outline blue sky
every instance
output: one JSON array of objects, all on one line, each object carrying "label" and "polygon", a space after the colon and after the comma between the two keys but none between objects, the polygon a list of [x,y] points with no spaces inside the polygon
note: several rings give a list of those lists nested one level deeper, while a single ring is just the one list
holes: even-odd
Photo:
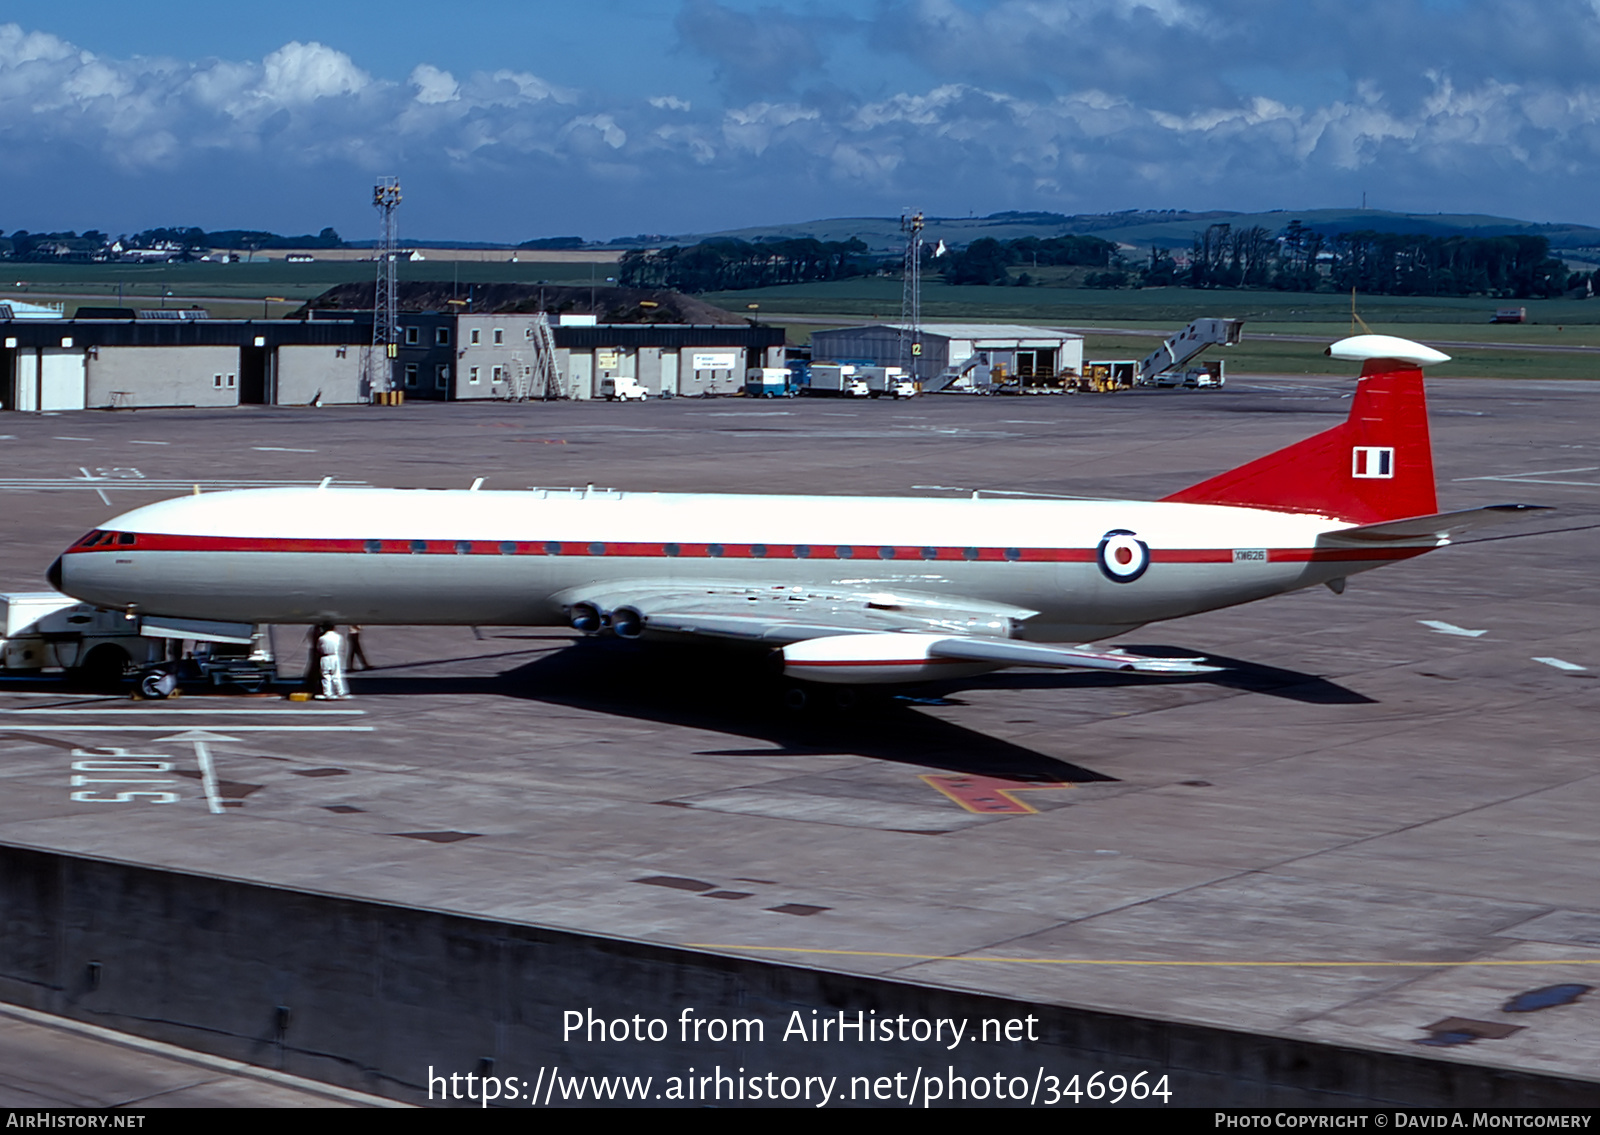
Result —
[{"label": "blue sky", "polygon": [[594,0],[586,4],[483,2],[452,8],[393,0],[385,8],[294,0],[251,7],[169,0],[156,7],[87,1],[0,26],[0,228],[130,230],[171,223],[370,235],[372,179],[394,172],[404,184],[403,236],[489,240],[687,232],[842,215],[894,215],[907,205],[950,216],[1013,209],[1095,212],[1134,208],[1302,208],[1359,204],[1406,211],[1475,212],[1600,224],[1593,187],[1600,170],[1600,0],[885,0],[869,3],[714,0]]}]

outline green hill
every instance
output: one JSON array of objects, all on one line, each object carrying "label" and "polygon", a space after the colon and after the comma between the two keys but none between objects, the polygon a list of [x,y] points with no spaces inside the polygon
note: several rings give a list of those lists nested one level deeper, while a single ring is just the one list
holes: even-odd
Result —
[{"label": "green hill", "polygon": [[[1600,228],[1576,224],[1543,224],[1502,217],[1467,214],[1423,214],[1354,209],[1304,209],[1249,213],[1228,211],[1134,210],[1108,214],[1068,215],[1045,212],[1005,212],[970,218],[927,217],[925,239],[958,247],[987,236],[1004,242],[1030,236],[1044,238],[1073,234],[1090,234],[1136,248],[1188,248],[1195,235],[1211,224],[1229,224],[1239,229],[1259,225],[1276,234],[1294,220],[1327,235],[1363,230],[1436,236],[1538,235],[1549,239],[1552,250],[1600,248]],[[688,245],[715,238],[732,238],[751,242],[809,237],[822,241],[862,240],[873,254],[891,254],[904,247],[898,217],[845,217],[704,233],[683,234],[647,243]],[[618,247],[643,247],[647,242],[634,237],[611,242]]]}]

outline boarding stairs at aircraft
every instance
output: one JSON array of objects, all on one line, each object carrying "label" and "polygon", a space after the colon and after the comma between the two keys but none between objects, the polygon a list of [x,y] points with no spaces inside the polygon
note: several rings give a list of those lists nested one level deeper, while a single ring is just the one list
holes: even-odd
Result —
[{"label": "boarding stairs at aircraft", "polygon": [[1208,317],[1194,320],[1181,332],[1167,340],[1141,362],[1137,380],[1140,385],[1153,383],[1157,375],[1180,369],[1210,346],[1236,346],[1241,339],[1244,320]]}]

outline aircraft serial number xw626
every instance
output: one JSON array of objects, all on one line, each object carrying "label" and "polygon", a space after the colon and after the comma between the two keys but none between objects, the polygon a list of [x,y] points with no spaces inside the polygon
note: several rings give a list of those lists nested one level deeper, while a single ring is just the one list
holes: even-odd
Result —
[{"label": "aircraft serial number xw626", "polygon": [[961,676],[1014,665],[1190,673],[1211,669],[1199,659],[1154,659],[1080,645],[1166,620],[1322,583],[1341,590],[1346,576],[1421,555],[1465,530],[1526,511],[1522,504],[1438,513],[1421,366],[1448,358],[1426,346],[1387,336],[1363,335],[1330,346],[1329,355],[1365,364],[1345,423],[1155,502],[636,494],[613,492],[266,489],[194,495],[135,509],[83,537],[50,568],[51,583],[80,600],[148,615],[241,623],[560,625],[620,636],[700,636],[771,644],[791,678],[829,683],[886,683]]}]

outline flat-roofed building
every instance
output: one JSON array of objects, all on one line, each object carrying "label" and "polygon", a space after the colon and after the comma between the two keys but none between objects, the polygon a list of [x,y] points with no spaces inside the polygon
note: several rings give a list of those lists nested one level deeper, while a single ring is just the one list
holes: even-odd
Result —
[{"label": "flat-roofed building", "polygon": [[[1083,366],[1083,337],[1073,333],[1023,325],[948,323],[925,323],[916,337],[921,345],[915,372],[926,390],[985,385],[993,381],[1018,381],[1025,387],[1054,387],[1063,375],[1079,375]],[[877,324],[814,332],[812,336],[812,361],[858,362],[878,366],[906,366],[911,329],[905,324]]]},{"label": "flat-roofed building", "polygon": [[[118,407],[340,404],[367,403],[373,394],[362,374],[363,354],[371,348],[371,314],[315,312],[305,320],[213,320],[185,310],[182,318],[142,318],[131,309],[87,308],[87,319],[0,322],[0,409],[39,411]],[[373,358],[378,388],[402,390],[408,400],[454,400],[541,397],[551,392],[533,386],[541,354],[553,357],[555,396],[582,399],[597,397],[605,378],[632,377],[656,396],[737,392],[748,367],[783,365],[784,329],[743,324],[558,324],[541,334],[538,315],[402,312],[398,321],[394,359]]]}]

